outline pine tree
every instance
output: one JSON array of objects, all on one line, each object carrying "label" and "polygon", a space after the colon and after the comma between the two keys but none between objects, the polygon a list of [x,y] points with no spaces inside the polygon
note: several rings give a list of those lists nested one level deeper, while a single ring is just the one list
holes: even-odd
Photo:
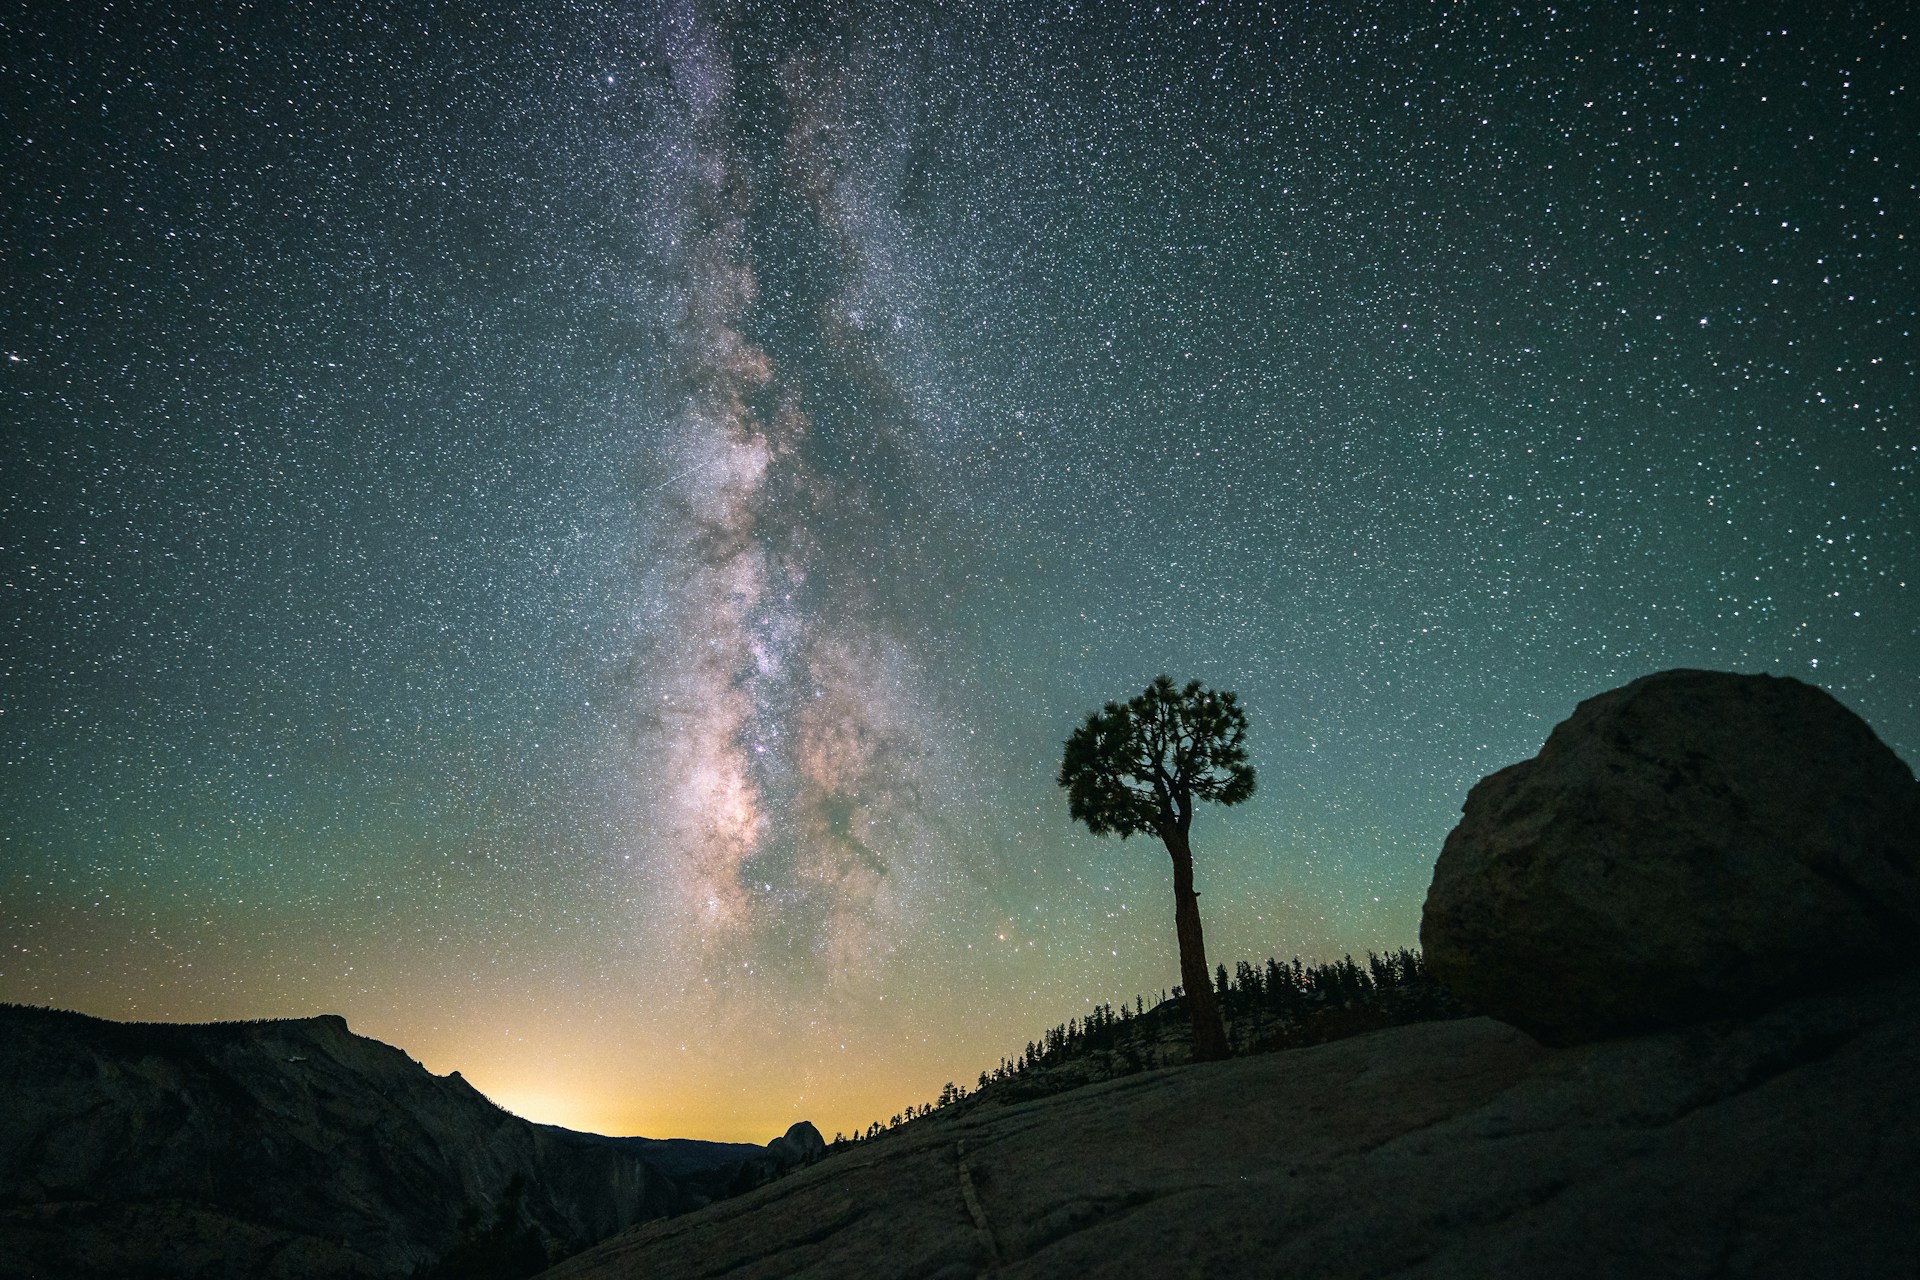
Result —
[{"label": "pine tree", "polygon": [[1209,983],[1189,839],[1195,798],[1232,806],[1252,797],[1256,779],[1244,746],[1248,719],[1233,693],[1206,690],[1196,680],[1179,689],[1163,674],[1127,704],[1108,702],[1067,739],[1057,782],[1068,790],[1070,815],[1097,835],[1112,832],[1122,837],[1149,831],[1161,840],[1173,861],[1176,933],[1197,1062],[1222,1058],[1229,1054],[1224,1031]]}]

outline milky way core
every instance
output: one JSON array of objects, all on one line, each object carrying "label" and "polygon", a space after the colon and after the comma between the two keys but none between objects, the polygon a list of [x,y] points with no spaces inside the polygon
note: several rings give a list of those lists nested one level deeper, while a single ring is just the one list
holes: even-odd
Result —
[{"label": "milky way core", "polygon": [[[766,66],[772,101],[748,108],[712,21],[685,10],[668,18],[661,41],[674,74],[645,154],[666,159],[648,229],[665,274],[666,416],[656,465],[672,477],[645,495],[653,508],[640,558],[649,566],[634,689],[638,796],[652,813],[643,834],[653,894],[672,906],[649,917],[689,933],[691,946],[731,968],[770,962],[832,982],[869,974],[876,954],[896,948],[914,904],[905,894],[928,850],[921,806],[936,748],[934,708],[922,688],[930,655],[907,641],[878,600],[871,571],[896,567],[884,548],[833,537],[878,501],[863,473],[823,455],[812,434],[817,401],[841,391],[768,350],[781,333],[820,335],[839,363],[858,362],[884,408],[855,407],[843,429],[851,457],[903,448],[916,408],[887,381],[883,354],[861,336],[868,309],[887,305],[866,280],[898,272],[877,258],[848,173],[836,171],[829,98],[842,72],[818,57]],[[844,263],[818,301],[766,297],[752,220],[773,204]],[[738,138],[772,134],[771,155],[749,155]],[[767,115],[790,117],[785,130],[769,130]]]}]

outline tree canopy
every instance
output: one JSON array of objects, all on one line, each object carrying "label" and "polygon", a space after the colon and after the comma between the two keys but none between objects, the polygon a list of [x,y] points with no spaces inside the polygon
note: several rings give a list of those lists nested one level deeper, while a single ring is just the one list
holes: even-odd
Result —
[{"label": "tree canopy", "polygon": [[1163,674],[1127,703],[1108,702],[1068,738],[1057,782],[1068,791],[1070,815],[1096,834],[1114,833],[1123,838],[1142,831],[1164,836],[1169,827],[1184,833],[1190,826],[1195,798],[1227,805],[1243,802],[1255,792],[1255,771],[1246,761],[1247,718],[1234,693],[1204,689],[1197,680],[1177,689],[1171,678]]}]

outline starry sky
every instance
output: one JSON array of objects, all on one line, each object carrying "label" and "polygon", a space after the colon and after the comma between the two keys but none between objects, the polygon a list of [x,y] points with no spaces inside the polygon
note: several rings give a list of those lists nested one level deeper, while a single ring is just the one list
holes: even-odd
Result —
[{"label": "starry sky", "polygon": [[1241,694],[1261,790],[1193,831],[1210,959],[1322,958],[1413,944],[1433,858],[1475,779],[1530,754],[1581,697],[1680,664],[1795,675],[1835,692],[1910,763],[1920,756],[1920,315],[1920,36],[1908,5],[1708,5],[595,3],[545,5],[23,5],[0,14],[0,590],[0,998],[146,1020],[338,1014],[530,1117],[605,1132],[765,1140],[805,1115],[831,1135],[928,1099],[1086,1007],[1177,983],[1166,855],[1073,829],[1054,779],[1062,740],[1087,712],[1165,672]]}]

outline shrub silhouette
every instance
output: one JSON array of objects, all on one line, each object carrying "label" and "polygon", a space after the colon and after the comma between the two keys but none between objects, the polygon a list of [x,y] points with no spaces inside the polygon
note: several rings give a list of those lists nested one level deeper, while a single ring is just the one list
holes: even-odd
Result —
[{"label": "shrub silhouette", "polygon": [[[1369,951],[1364,968],[1349,955],[1332,962],[1306,966],[1296,955],[1289,964],[1270,957],[1262,967],[1240,961],[1216,996],[1229,1042],[1238,1053],[1272,1052],[1312,1045],[1391,1026],[1465,1016],[1465,1009],[1429,974],[1420,951],[1403,949],[1382,956]],[[993,1101],[1012,1102],[1048,1096],[1095,1082],[1191,1061],[1190,1018],[1178,989],[1150,1006],[1138,995],[1132,1005],[1103,1003],[1047,1032],[1021,1052],[980,1073],[974,1090],[948,1083],[936,1103],[910,1109],[891,1126],[874,1125],[848,1139],[837,1135],[832,1150],[881,1136],[915,1119]]]}]

